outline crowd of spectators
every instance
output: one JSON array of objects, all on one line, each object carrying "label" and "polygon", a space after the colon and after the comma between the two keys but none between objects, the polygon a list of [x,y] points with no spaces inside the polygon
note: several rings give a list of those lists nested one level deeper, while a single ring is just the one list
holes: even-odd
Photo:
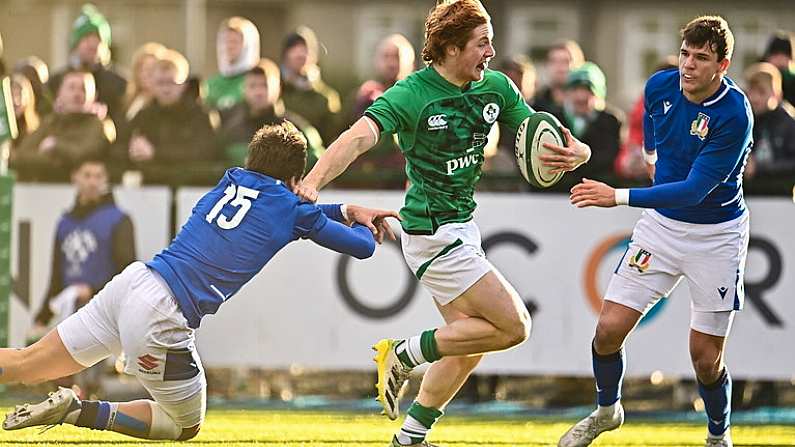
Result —
[{"label": "crowd of spectators", "polygon": [[[86,5],[73,23],[68,40],[70,51],[67,65],[50,75],[47,65],[34,55],[0,68],[10,76],[18,133],[12,142],[10,163],[21,181],[67,181],[71,165],[89,156],[106,158],[112,179],[140,183],[191,184],[212,182],[227,167],[243,164],[248,140],[260,126],[288,118],[305,133],[310,145],[310,167],[342,130],[360,117],[368,106],[388,88],[419,67],[410,40],[399,34],[391,34],[378,43],[373,56],[373,77],[343,97],[323,80],[317,52],[321,45],[312,29],[301,26],[284,38],[278,62],[261,56],[258,26],[244,17],[227,17],[219,26],[216,42],[218,72],[202,79],[180,52],[156,42],[145,43],[132,55],[129,77],[111,63],[111,28],[105,17],[93,5]],[[538,70],[526,55],[516,54],[493,61],[491,65],[511,78],[529,105],[554,115],[577,137],[591,146],[594,155],[587,165],[568,176],[551,190],[564,192],[584,177],[630,187],[649,182],[642,158],[644,112],[642,92],[627,115],[606,102],[608,82],[601,68],[587,58],[576,41],[562,40],[550,46]],[[755,147],[746,169],[747,184],[751,193],[784,194],[791,188],[795,174],[795,108],[795,72],[791,34],[776,31],[758,62],[737,81],[749,96],[756,120]],[[395,140],[385,137],[334,184],[346,188],[397,189],[405,187],[404,162]],[[513,130],[496,126],[490,135],[484,166],[484,188],[508,191],[531,190],[519,178],[513,155]],[[677,66],[675,56],[663,59],[654,71]]]}]

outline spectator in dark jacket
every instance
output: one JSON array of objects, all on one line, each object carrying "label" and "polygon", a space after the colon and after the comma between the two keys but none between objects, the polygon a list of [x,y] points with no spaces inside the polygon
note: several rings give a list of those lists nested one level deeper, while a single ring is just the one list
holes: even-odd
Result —
[{"label": "spectator in dark jacket", "polygon": [[44,118],[37,130],[25,138],[12,154],[12,165],[18,168],[21,180],[55,180],[62,181],[67,179],[69,166],[82,158],[107,156],[110,146],[116,139],[115,128],[110,120],[99,118],[96,113],[94,98],[95,93],[94,80],[90,73],[79,71],[65,72],[57,94],[54,106],[54,113]]},{"label": "spectator in dark jacket", "polygon": [[792,33],[781,31],[776,31],[770,38],[765,49],[762,61],[770,63],[779,70],[781,77],[783,99],[795,106],[795,68],[793,65],[793,37]]},{"label": "spectator in dark jacket", "polygon": [[566,100],[564,106],[564,123],[578,139],[591,147],[592,153],[590,161],[575,172],[569,173],[561,183],[571,186],[582,178],[587,178],[607,182],[615,182],[614,162],[621,143],[621,134],[623,117],[620,111],[607,106],[605,102],[606,92],[606,79],[600,68],[595,63],[587,62],[570,73],[566,86]]},{"label": "spectator in dark jacket", "polygon": [[128,83],[124,101],[125,111],[125,121],[131,121],[139,111],[152,102],[154,94],[153,80],[153,76],[155,65],[167,48],[161,44],[156,42],[147,42],[138,48],[134,53],[132,57],[131,77]]},{"label": "spectator in dark jacket", "polygon": [[84,70],[90,72],[95,80],[97,96],[97,102],[105,107],[109,115],[117,125],[124,122],[123,98],[125,94],[127,81],[110,66],[111,28],[105,17],[92,4],[87,4],[82,7],[81,13],[73,24],[69,39],[69,46],[71,51],[67,67],[52,76],[49,81],[50,92],[54,97],[57,92],[66,72],[77,70]]},{"label": "spectator in dark jacket", "polygon": [[196,98],[186,93],[189,66],[187,61],[178,51],[168,49],[164,52],[161,60],[157,61],[154,73],[154,101],[142,109],[130,122],[127,149],[128,160],[135,166],[145,168],[158,167],[175,168],[184,167],[185,163],[212,160],[216,158],[215,143],[215,130],[218,120],[200,105]]},{"label": "spectator in dark jacket", "polygon": [[795,112],[790,104],[783,101],[780,72],[772,64],[760,63],[752,66],[746,71],[745,78],[747,84],[746,92],[754,114],[754,127],[753,131],[754,147],[745,172],[748,187],[750,191],[781,194],[788,193],[795,181]]},{"label": "spectator in dark jacket", "polygon": [[579,68],[584,62],[584,55],[578,43],[572,40],[563,40],[552,45],[547,52],[546,67],[546,84],[536,94],[535,101],[532,105],[534,109],[548,112],[563,120],[563,107],[566,95],[566,85],[569,73],[573,70]]},{"label": "spectator in dark jacket", "polygon": [[315,33],[307,27],[300,28],[286,37],[282,52],[281,68],[282,86],[282,97],[288,110],[292,111],[306,118],[319,131],[324,142],[333,141],[338,135],[341,125],[341,104],[338,92],[329,86],[322,80],[320,68],[317,64],[318,60],[318,43]]},{"label": "spectator in dark jacket", "polygon": [[312,166],[324,150],[319,133],[306,119],[285,109],[284,104],[280,97],[280,79],[278,66],[270,59],[262,59],[259,64],[245,74],[243,89],[243,103],[238,104],[222,114],[221,146],[226,165],[243,166],[248,149],[248,144],[255,133],[265,125],[278,123],[286,119],[294,124],[304,133],[308,143],[308,165]]}]

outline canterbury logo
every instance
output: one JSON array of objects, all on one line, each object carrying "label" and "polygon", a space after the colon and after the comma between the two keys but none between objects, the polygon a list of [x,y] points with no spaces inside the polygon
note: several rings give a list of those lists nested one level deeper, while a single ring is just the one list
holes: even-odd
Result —
[{"label": "canterbury logo", "polygon": [[138,365],[145,370],[150,371],[155,368],[159,367],[158,359],[148,354],[138,357]]},{"label": "canterbury logo", "polygon": [[434,115],[429,117],[427,121],[430,130],[434,130],[443,129],[447,127],[446,114],[440,114]]}]

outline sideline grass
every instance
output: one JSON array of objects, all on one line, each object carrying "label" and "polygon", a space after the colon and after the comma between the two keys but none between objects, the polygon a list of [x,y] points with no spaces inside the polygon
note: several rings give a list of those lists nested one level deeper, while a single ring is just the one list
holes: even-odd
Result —
[{"label": "sideline grass", "polygon": [[[40,435],[35,428],[9,432],[0,430],[0,446],[58,446],[105,447],[113,445],[132,446],[255,446],[322,447],[341,446],[386,447],[400,422],[391,422],[382,416],[325,412],[321,413],[248,410],[210,410],[200,435],[187,443],[151,442],[137,440],[113,433],[93,431],[66,426],[60,426]],[[463,418],[446,418],[434,429],[430,441],[441,446],[462,447],[555,446],[558,438],[569,426],[571,421],[510,420]],[[642,446],[688,447],[704,445],[705,425],[634,423],[630,419],[620,431],[604,434],[592,445],[601,447]],[[734,446],[795,446],[795,426],[738,426],[733,428]],[[9,408],[2,408],[3,413],[9,412]]]}]

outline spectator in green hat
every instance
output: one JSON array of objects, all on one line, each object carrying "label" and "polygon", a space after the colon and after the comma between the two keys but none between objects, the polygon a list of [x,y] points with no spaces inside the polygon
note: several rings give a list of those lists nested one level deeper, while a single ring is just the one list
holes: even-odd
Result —
[{"label": "spectator in green hat", "polygon": [[586,62],[578,68],[570,72],[566,83],[564,107],[564,123],[571,131],[573,135],[591,147],[593,153],[589,163],[566,177],[567,184],[560,187],[567,189],[584,178],[608,182],[615,180],[614,164],[621,142],[621,134],[623,118],[622,112],[606,105],[605,99],[607,90],[605,75],[597,65],[591,62]]},{"label": "spectator in green hat", "polygon": [[571,87],[580,85],[587,86],[598,99],[604,100],[606,96],[606,79],[604,74],[600,68],[593,62],[585,62],[583,65],[569,73],[566,86],[570,89]]},{"label": "spectator in green hat", "polygon": [[65,72],[73,70],[84,70],[90,72],[96,81],[97,95],[97,102],[101,105],[100,110],[104,108],[116,124],[123,123],[123,100],[127,83],[126,79],[116,72],[110,64],[111,27],[109,23],[103,14],[92,4],[85,4],[81,9],[81,13],[73,23],[68,40],[70,51],[68,66],[54,74],[50,79],[48,85],[53,98],[60,87]]}]

